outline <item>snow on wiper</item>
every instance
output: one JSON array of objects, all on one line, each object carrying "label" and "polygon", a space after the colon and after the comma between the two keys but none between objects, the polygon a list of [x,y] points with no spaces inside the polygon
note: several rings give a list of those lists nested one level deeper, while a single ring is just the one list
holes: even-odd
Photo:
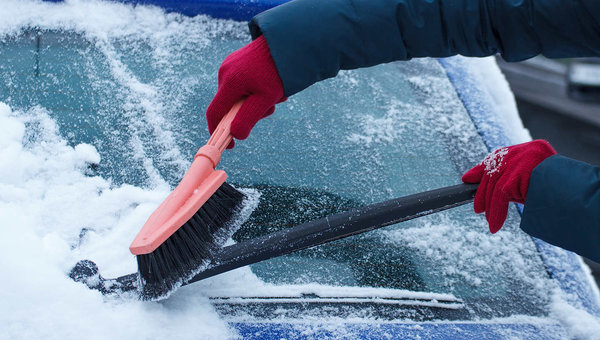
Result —
[{"label": "snow on wiper", "polygon": [[402,319],[415,321],[460,319],[461,320],[469,319],[469,312],[462,300],[450,294],[446,294],[371,287],[331,286],[317,284],[295,285],[278,285],[267,284],[252,289],[234,288],[217,289],[211,288],[205,292],[221,316],[229,321],[270,320],[274,318],[316,320],[327,318],[389,320],[398,320]]},{"label": "snow on wiper", "polygon": [[370,303],[404,305],[417,305],[431,307],[457,309],[464,307],[463,301],[451,294],[446,294],[395,289],[368,287],[334,286],[315,284],[308,284],[304,285],[267,285],[259,289],[245,290],[233,288],[221,289],[212,289],[207,292],[209,298],[215,303],[239,304],[248,303],[294,303],[298,302],[307,303]]},{"label": "snow on wiper", "polygon": [[431,299],[431,300],[400,298],[361,297],[325,297],[310,295],[299,297],[216,297],[210,298],[211,302],[218,304],[237,304],[260,303],[313,303],[328,304],[333,303],[348,304],[367,303],[374,304],[404,305],[430,307],[453,309],[460,309],[465,307],[461,300],[457,302]]}]

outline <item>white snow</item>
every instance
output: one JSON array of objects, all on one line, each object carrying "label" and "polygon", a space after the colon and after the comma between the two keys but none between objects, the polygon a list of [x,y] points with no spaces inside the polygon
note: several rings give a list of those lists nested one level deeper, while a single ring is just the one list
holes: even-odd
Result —
[{"label": "white snow", "polygon": [[562,324],[575,339],[597,339],[600,334],[600,320],[584,310],[576,308],[569,304],[562,298],[563,293],[559,291],[554,291],[553,300],[551,306],[551,315],[562,323]]},{"label": "white snow", "polygon": [[369,113],[365,113],[360,119],[361,119],[360,125],[361,133],[352,133],[347,138],[348,141],[359,144],[364,144],[367,148],[373,143],[380,143],[384,142],[390,144],[397,141],[398,138],[403,132],[405,124],[403,121],[402,117],[406,115],[405,111],[408,109],[400,101],[393,101],[386,111],[384,116],[379,118],[375,117]]},{"label": "white snow", "polygon": [[[536,266],[537,260],[535,251],[528,242],[523,242],[524,234],[504,231],[494,235],[490,235],[488,230],[475,228],[473,224],[460,222],[443,215],[436,216],[420,217],[417,227],[409,228],[400,228],[383,232],[389,242],[405,244],[418,254],[431,263],[433,275],[447,278],[441,284],[449,289],[460,289],[460,285],[465,283],[487,289],[491,295],[501,295],[506,293],[508,277],[516,277],[529,283],[540,292],[548,291],[551,286],[551,282],[545,278],[545,273],[535,272],[528,272]],[[531,295],[529,299],[543,302],[544,297]],[[508,253],[506,245],[513,245]]]},{"label": "white snow", "polygon": [[210,296],[216,297],[221,296],[254,297],[267,297],[271,296],[284,297],[300,297],[304,294],[314,294],[323,297],[346,297],[367,298],[371,297],[378,298],[408,299],[431,300],[443,300],[448,301],[459,302],[461,301],[451,294],[444,294],[425,292],[420,292],[395,289],[376,288],[370,287],[359,287],[329,286],[318,284],[276,285],[265,283],[252,290],[239,290],[240,287],[230,288],[226,287],[211,289]]},{"label": "white snow", "polygon": [[508,154],[509,149],[506,147],[496,149],[491,153],[487,156],[486,156],[482,162],[483,165],[485,165],[485,172],[489,175],[498,172],[503,164],[504,156]]},{"label": "white snow", "polygon": [[[66,275],[76,260],[86,257],[98,261],[108,277],[135,271],[135,260],[128,252],[128,244],[147,217],[168,192],[160,190],[147,190],[130,186],[111,188],[109,182],[99,177],[88,177],[83,174],[86,163],[100,161],[97,153],[91,145],[81,145],[71,148],[56,133],[56,126],[41,109],[35,108],[28,112],[13,112],[4,104],[0,104],[0,214],[2,236],[0,240],[0,300],[2,304],[0,311],[0,338],[80,338],[83,333],[90,338],[167,338],[177,333],[181,338],[224,337],[231,335],[229,328],[219,318],[204,295],[197,294],[175,305],[106,298],[99,293],[69,279]],[[22,145],[27,121],[37,121],[47,128],[42,132],[48,137],[38,143],[27,146]],[[92,230],[85,236],[87,246],[74,251],[73,247],[79,242],[78,235],[82,225]]]},{"label": "white snow", "polygon": [[[494,57],[488,57],[484,58],[468,58],[469,71],[469,76],[473,78],[477,84],[482,85],[481,90],[485,91],[491,100],[489,107],[495,109],[496,113],[500,120],[496,121],[513,144],[523,143],[532,140],[529,132],[523,125],[519,115],[513,93],[510,90],[509,84],[497,65]],[[455,57],[459,59],[464,57]]]},{"label": "white snow", "polygon": [[90,164],[99,164],[101,159],[100,155],[97,151],[92,145],[82,143],[75,146],[74,150],[79,161]]}]

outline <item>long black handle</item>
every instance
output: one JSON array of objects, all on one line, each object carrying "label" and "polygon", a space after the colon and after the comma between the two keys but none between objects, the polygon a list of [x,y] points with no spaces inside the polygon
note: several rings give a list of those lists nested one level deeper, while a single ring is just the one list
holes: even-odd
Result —
[{"label": "long black handle", "polygon": [[[247,265],[290,253],[393,224],[444,210],[471,202],[477,189],[477,184],[460,184],[453,186],[442,188],[366,206],[330,216],[229,246],[223,248],[217,252],[208,268],[191,279],[185,285]],[[129,274],[113,279],[106,279],[99,275],[97,266],[90,260],[82,260],[71,270],[70,277],[76,281],[86,283],[90,288],[100,290],[103,294],[120,293],[136,290],[138,277],[137,273]]]},{"label": "long black handle", "polygon": [[478,184],[459,184],[416,194],[354,209],[249,240],[222,248],[214,257],[212,263],[209,268],[193,277],[187,284],[220,274],[237,268],[326,243],[386,226],[444,210],[471,202],[477,189]]}]

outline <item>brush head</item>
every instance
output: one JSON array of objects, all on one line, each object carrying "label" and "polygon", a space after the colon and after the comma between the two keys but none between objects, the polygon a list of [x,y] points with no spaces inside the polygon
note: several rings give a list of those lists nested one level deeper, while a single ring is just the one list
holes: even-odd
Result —
[{"label": "brush head", "polygon": [[210,263],[213,252],[221,246],[236,230],[235,220],[241,208],[245,196],[240,192],[227,183],[223,183],[207,201],[177,230],[153,251],[137,255],[138,269],[140,280],[140,293],[143,300],[155,300],[167,295],[196,273],[202,270]]}]

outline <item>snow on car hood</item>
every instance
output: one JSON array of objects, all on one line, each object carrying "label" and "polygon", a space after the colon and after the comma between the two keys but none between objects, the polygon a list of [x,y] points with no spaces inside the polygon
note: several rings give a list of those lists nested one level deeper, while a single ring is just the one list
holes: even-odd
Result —
[{"label": "snow on car hood", "polygon": [[[213,310],[207,298],[201,294],[190,296],[176,305],[142,302],[132,299],[105,298],[98,292],[70,280],[66,274],[80,256],[91,256],[105,264],[112,263],[112,273],[135,271],[135,261],[128,251],[128,244],[149,214],[169,192],[164,189],[149,190],[127,185],[111,188],[110,182],[97,176],[85,176],[86,168],[99,160],[98,154],[92,146],[83,144],[71,148],[57,133],[56,125],[39,107],[27,112],[13,112],[4,104],[0,104],[0,217],[3,236],[0,240],[0,297],[3,307],[0,313],[0,327],[4,336],[24,338],[80,338],[85,333],[94,338],[167,338],[173,334],[178,334],[185,338],[207,337],[216,338],[231,335],[228,327]],[[89,237],[105,240],[91,243],[83,253],[77,246],[82,226],[95,230]],[[36,134],[25,126],[36,125]]]}]

